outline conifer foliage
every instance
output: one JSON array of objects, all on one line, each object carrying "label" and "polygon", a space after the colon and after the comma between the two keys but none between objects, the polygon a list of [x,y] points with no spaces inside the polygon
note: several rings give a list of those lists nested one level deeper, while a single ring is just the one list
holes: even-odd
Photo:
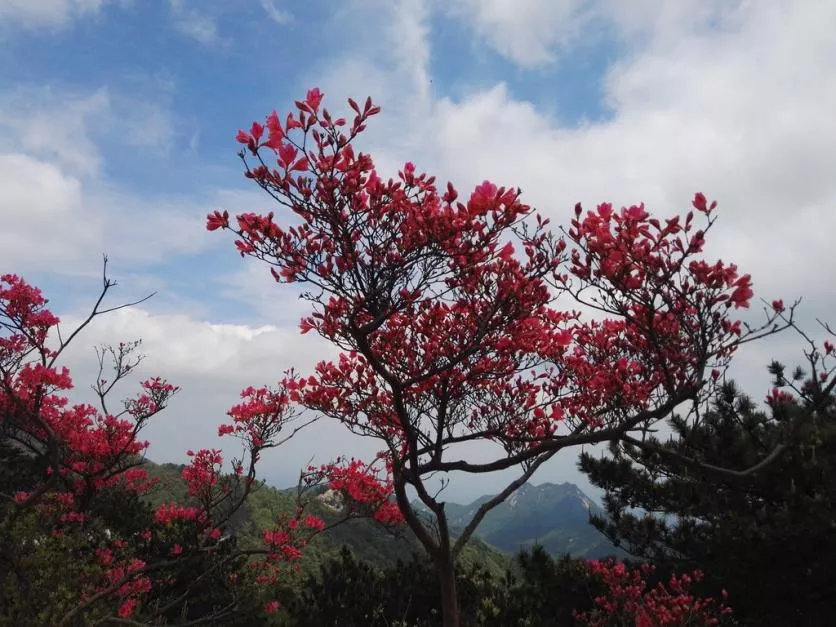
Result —
[{"label": "conifer foliage", "polygon": [[[713,403],[697,424],[676,416],[670,423],[674,433],[668,441],[651,440],[652,448],[639,449],[626,444],[614,448],[614,454],[600,459],[584,453],[579,465],[593,483],[606,491],[605,504],[608,516],[593,521],[600,530],[634,554],[667,568],[699,567],[706,575],[705,584],[715,591],[727,589],[738,617],[746,625],[773,627],[786,625],[813,626],[829,624],[836,609],[836,424],[834,397],[799,371],[794,378],[802,395],[794,398],[780,391],[793,383],[784,377],[784,368],[777,363],[770,366],[777,386],[763,412],[730,381],[720,389]],[[784,441],[790,445],[778,459],[753,476],[715,475],[682,459],[700,459],[705,465],[727,467],[754,467]],[[812,410],[812,419],[795,429],[798,415]]]}]

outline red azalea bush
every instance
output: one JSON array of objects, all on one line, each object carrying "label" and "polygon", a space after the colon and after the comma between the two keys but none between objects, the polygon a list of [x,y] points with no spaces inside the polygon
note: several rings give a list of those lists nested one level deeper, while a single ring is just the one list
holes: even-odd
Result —
[{"label": "red azalea bush", "polygon": [[[72,625],[110,618],[156,620],[195,607],[198,588],[214,577],[226,577],[220,584],[275,584],[282,572],[282,566],[297,561],[306,542],[326,525],[299,507],[294,515],[278,519],[274,528],[264,531],[264,548],[249,551],[231,550],[224,537],[230,519],[256,486],[256,466],[263,451],[285,442],[304,424],[284,433],[298,417],[286,390],[244,389],[241,402],[228,411],[233,423],[220,426],[219,434],[239,437],[246,453],[241,460],[233,460],[233,473],[224,474],[222,453],[214,448],[187,452],[191,462],[181,471],[187,494],[186,502],[165,502],[151,512],[143,500],[153,487],[143,456],[149,444],[140,436],[150,419],[164,409],[179,388],[158,377],[143,381],[138,396],[123,402],[122,412],[113,413],[107,395],[138,366],[137,341],[99,351],[99,378],[92,387],[101,405],[71,404],[65,395],[74,387],[68,370],[57,361],[67,346],[94,317],[111,310],[99,310],[105,294],[114,284],[105,278],[104,290],[88,319],[64,339],[42,293],[14,274],[0,275],[0,448],[2,452],[0,502],[0,596],[13,624],[25,624],[35,616],[40,623]],[[374,481],[355,468],[346,472],[338,463],[321,468],[322,480],[333,480],[335,490],[350,490],[353,482],[362,482],[366,491],[375,489]],[[229,606],[208,605],[202,620],[228,620],[253,610],[228,590]],[[111,356],[115,373],[110,381],[104,377],[104,359]],[[40,608],[26,600],[28,591],[43,601]],[[278,608],[274,600],[262,608],[269,612]],[[56,333],[57,346],[48,341]]]},{"label": "red azalea bush", "polygon": [[[435,562],[441,584],[445,627],[459,625],[453,565],[481,520],[559,450],[576,445],[625,440],[651,427],[687,402],[695,410],[707,398],[738,346],[791,325],[793,312],[777,300],[761,327],[751,328],[732,316],[753,299],[752,278],[732,264],[702,258],[706,234],[715,222],[716,203],[697,193],[687,214],[660,221],[638,205],[616,211],[607,203],[585,213],[579,204],[570,228],[560,237],[548,230],[548,222],[521,201],[520,191],[484,182],[463,198],[450,182],[440,190],[435,179],[407,163],[394,179],[383,180],[369,155],[355,150],[353,143],[380,109],[368,98],[363,106],[349,98],[354,120],[334,116],[322,106],[323,94],[314,88],[283,121],[276,112],[237,135],[247,175],[289,213],[281,222],[273,214],[214,212],[207,217],[207,229],[233,231],[238,252],[266,262],[276,282],[307,284],[313,311],[300,322],[301,333],[316,332],[342,350],[337,361],[319,363],[311,376],[291,376],[284,382],[296,402],[344,424],[350,431],[381,440],[399,513]],[[451,538],[443,503],[424,481],[453,472],[486,473],[520,466],[520,476],[481,508],[457,538]],[[473,442],[487,442],[500,453],[489,461],[468,459],[461,446]],[[560,299],[595,310],[599,319],[585,320],[577,310],[554,306]],[[412,489],[434,520],[430,526],[413,508],[406,489]]]},{"label": "red azalea bush", "polygon": [[700,571],[671,577],[667,584],[659,583],[654,587],[649,587],[646,579],[654,570],[653,566],[644,563],[636,569],[611,559],[606,561],[589,561],[588,566],[591,577],[602,578],[607,593],[595,598],[596,608],[590,612],[574,614],[581,627],[711,627],[734,624],[730,607],[712,598],[699,597],[690,592],[691,585],[701,580],[703,575]]}]

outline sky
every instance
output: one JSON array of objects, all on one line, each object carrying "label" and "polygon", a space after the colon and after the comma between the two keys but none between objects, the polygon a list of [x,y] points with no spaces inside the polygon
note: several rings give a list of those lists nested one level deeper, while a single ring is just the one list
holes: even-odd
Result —
[{"label": "sky", "polygon": [[[323,89],[329,110],[348,113],[345,99],[371,97],[382,109],[358,146],[371,154],[386,178],[408,161],[465,191],[484,180],[523,189],[523,199],[558,225],[568,225],[575,203],[645,204],[662,218],[684,213],[697,190],[719,201],[718,220],[708,239],[707,256],[733,262],[753,275],[757,298],[803,299],[798,317],[814,337],[823,336],[815,318],[835,321],[831,272],[836,265],[836,37],[836,3],[817,0],[343,0],[0,0],[0,272],[16,273],[42,289],[67,330],[84,318],[101,290],[102,253],[109,254],[109,276],[118,283],[105,302],[113,306],[157,292],[150,301],[97,318],[65,355],[77,386],[72,400],[91,400],[88,388],[96,373],[95,345],[142,338],[145,359],[136,378],[119,389],[120,399],[132,395],[139,377],[162,375],[183,389],[146,432],[153,460],[185,463],[187,448],[216,447],[238,452],[217,436],[217,427],[244,387],[276,383],[290,366],[304,373],[335,353],[323,340],[298,333],[297,323],[308,307],[292,288],[275,284],[265,266],[239,258],[228,235],[205,232],[206,213],[280,210],[243,177],[234,134],[275,109],[284,114],[312,87]],[[368,440],[358,439],[333,422],[321,421],[261,461],[261,476],[279,487],[295,484],[300,467],[343,455],[367,457],[380,448]],[[795,364],[804,348],[797,335],[784,334],[740,351],[733,372],[757,401],[770,389],[765,366],[774,356]],[[539,470],[533,482],[575,482],[594,496],[600,496],[575,468],[576,452],[564,451]],[[446,498],[460,502],[497,490],[514,474],[453,477]],[[763,315],[757,301],[743,319],[758,323]]]}]

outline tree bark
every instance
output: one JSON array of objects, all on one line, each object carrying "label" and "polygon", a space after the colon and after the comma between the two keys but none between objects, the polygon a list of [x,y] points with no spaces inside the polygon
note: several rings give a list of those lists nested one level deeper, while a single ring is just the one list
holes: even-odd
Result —
[{"label": "tree bark", "polygon": [[441,590],[441,603],[442,621],[443,627],[460,627],[460,616],[457,593],[454,562],[450,559],[448,554],[439,557],[436,563]]}]

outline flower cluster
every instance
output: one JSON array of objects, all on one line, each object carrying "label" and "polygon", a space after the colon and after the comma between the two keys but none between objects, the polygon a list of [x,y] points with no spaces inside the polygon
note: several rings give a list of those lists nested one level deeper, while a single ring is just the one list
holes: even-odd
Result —
[{"label": "flower cluster", "polygon": [[[368,516],[386,526],[397,526],[404,522],[402,513],[393,499],[393,488],[391,478],[380,476],[381,472],[375,463],[369,464],[353,458],[345,462],[339,459],[332,463],[323,465],[318,468],[309,465],[304,480],[307,485],[324,485],[342,495],[348,516]],[[391,466],[386,470],[391,473]]]},{"label": "flower cluster", "polygon": [[181,475],[187,486],[189,496],[196,497],[202,502],[210,499],[214,487],[218,482],[223,462],[221,451],[217,449],[201,449],[196,452],[190,450],[186,453],[191,459],[190,463],[183,470]]},{"label": "flower cluster", "polygon": [[290,395],[287,388],[272,389],[268,387],[255,388],[251,386],[241,392],[242,403],[234,406],[227,413],[234,421],[230,424],[222,424],[218,430],[219,436],[233,434],[244,440],[250,449],[260,449],[275,445],[275,439],[286,425],[298,416],[290,404]]},{"label": "flower cluster", "polygon": [[117,614],[121,618],[126,619],[133,615],[143,595],[151,591],[152,582],[145,572],[146,562],[131,555],[126,541],[119,539],[115,539],[107,546],[99,548],[95,552],[101,572],[101,577],[94,577],[88,582],[83,596],[90,596],[107,592],[111,593],[118,600],[119,606]]},{"label": "flower cluster", "polygon": [[190,521],[205,522],[203,512],[200,508],[192,506],[187,506],[172,502],[161,504],[156,510],[154,516],[155,522],[161,525],[169,526],[179,521]]},{"label": "flower cluster", "polygon": [[621,563],[611,559],[606,561],[592,561],[587,564],[592,575],[602,578],[608,592],[595,599],[596,609],[588,613],[576,613],[575,617],[582,627],[615,627],[625,625],[640,627],[713,627],[730,618],[732,610],[723,603],[712,598],[698,597],[690,592],[691,584],[701,581],[703,575],[700,571],[671,577],[667,585],[660,583],[655,587],[649,588],[645,578],[652,573],[655,568],[647,564],[632,570]]},{"label": "flower cluster", "polygon": [[[47,302],[40,292],[15,275],[3,275],[0,279],[0,328],[5,332],[0,338],[0,372],[3,376],[0,391],[0,415],[15,437],[27,440],[41,450],[63,451],[59,457],[52,454],[47,471],[48,476],[57,475],[68,481],[80,499],[85,493],[118,484],[137,491],[147,488],[146,476],[129,465],[122,468],[124,461],[143,453],[149,443],[137,437],[149,418],[163,409],[179,388],[162,379],[154,378],[141,383],[142,391],[136,399],[127,401],[125,408],[131,419],[101,413],[95,407],[85,404],[70,405],[63,393],[74,387],[68,369],[54,363],[59,351],[48,348],[46,342],[50,333],[60,321],[46,309]],[[117,359],[121,359],[133,348],[122,344]],[[34,353],[37,357],[26,359]]]},{"label": "flower cluster", "polygon": [[[295,562],[301,559],[303,550],[313,536],[325,530],[327,526],[323,520],[310,514],[306,514],[303,507],[298,507],[293,516],[284,514],[279,516],[276,524],[273,528],[264,530],[262,538],[267,550],[267,555],[263,560],[250,562],[250,567],[257,572],[256,580],[260,583],[267,585],[273,585],[281,579],[286,565],[292,565],[292,570],[298,573],[299,567]],[[264,604],[264,609],[268,614],[276,612],[280,606],[278,601],[272,600]]]}]

